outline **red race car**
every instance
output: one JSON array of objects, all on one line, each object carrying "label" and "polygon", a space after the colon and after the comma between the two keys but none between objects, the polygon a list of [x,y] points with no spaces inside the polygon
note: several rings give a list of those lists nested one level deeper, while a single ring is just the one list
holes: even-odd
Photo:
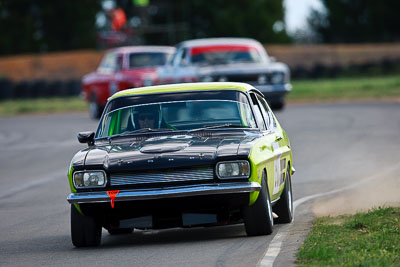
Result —
[{"label": "red race car", "polygon": [[100,118],[101,115],[108,98],[116,92],[130,88],[146,86],[152,85],[157,78],[156,68],[165,64],[168,59],[174,52],[175,48],[167,46],[132,46],[130,47],[124,47],[108,50],[105,54],[101,62],[96,71],[85,75],[82,80],[82,89],[85,99],[90,103],[90,114],[92,118]]}]

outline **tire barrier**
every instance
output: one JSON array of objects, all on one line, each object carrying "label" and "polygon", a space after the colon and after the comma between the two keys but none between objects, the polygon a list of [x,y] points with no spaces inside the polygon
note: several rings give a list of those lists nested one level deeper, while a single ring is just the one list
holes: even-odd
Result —
[{"label": "tire barrier", "polygon": [[81,92],[81,83],[79,80],[57,81],[36,80],[30,81],[26,81],[14,82],[8,79],[0,78],[0,100],[11,99],[28,99],[32,98],[53,97],[58,97],[79,96]]},{"label": "tire barrier", "polygon": [[0,79],[0,100],[3,99],[9,99],[13,97],[13,84],[10,80],[6,79]]}]

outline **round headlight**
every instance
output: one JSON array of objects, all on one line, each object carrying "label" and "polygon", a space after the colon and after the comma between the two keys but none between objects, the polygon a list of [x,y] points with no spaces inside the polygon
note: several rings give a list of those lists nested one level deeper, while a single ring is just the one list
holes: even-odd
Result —
[{"label": "round headlight", "polygon": [[265,74],[261,75],[258,77],[258,84],[266,84],[267,80],[267,78]]},{"label": "round headlight", "polygon": [[78,187],[82,187],[83,185],[83,179],[84,173],[80,172],[76,173],[74,175],[73,181],[74,179],[74,184],[76,188]]},{"label": "round headlight", "polygon": [[272,75],[271,82],[274,84],[278,84],[283,83],[284,79],[284,75],[281,73],[276,73]]},{"label": "round headlight", "polygon": [[153,78],[151,77],[144,77],[143,80],[143,85],[145,86],[149,86],[153,85]]},{"label": "round headlight", "polygon": [[200,79],[202,82],[212,82],[213,81],[213,77],[209,75],[205,76]]},{"label": "round headlight", "polygon": [[90,182],[89,180],[90,176],[89,173],[85,173],[83,176],[84,184],[84,186],[89,186]]},{"label": "round headlight", "polygon": [[227,82],[228,80],[226,76],[222,76],[220,77],[219,77],[218,81],[221,82]]}]

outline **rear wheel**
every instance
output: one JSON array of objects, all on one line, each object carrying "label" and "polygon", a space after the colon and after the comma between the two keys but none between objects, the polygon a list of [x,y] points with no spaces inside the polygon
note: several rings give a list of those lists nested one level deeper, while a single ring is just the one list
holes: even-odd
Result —
[{"label": "rear wheel", "polygon": [[71,206],[71,237],[73,245],[77,247],[97,246],[101,243],[101,238],[102,228],[99,222],[93,217],[82,215],[76,208],[73,203]]},{"label": "rear wheel", "polygon": [[290,171],[290,166],[288,166],[288,169],[286,173],[286,177],[285,186],[280,199],[276,205],[274,207],[274,211],[278,215],[277,222],[280,223],[288,223],[292,222],[293,218],[293,204],[292,189]]},{"label": "rear wheel", "polygon": [[266,175],[264,171],[263,174],[261,184],[261,189],[258,197],[256,201],[253,205],[245,207],[243,213],[245,227],[247,235],[250,236],[265,235],[273,233],[273,227],[274,223],[272,213],[272,208],[270,200],[269,192],[267,184]]}]

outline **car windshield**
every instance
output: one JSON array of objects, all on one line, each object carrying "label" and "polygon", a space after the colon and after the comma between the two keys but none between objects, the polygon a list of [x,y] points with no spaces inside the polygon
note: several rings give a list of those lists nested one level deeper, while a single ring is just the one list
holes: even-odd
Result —
[{"label": "car windshield", "polygon": [[240,128],[255,128],[256,124],[250,108],[248,104],[243,102],[228,100],[190,100],[186,101],[162,102],[147,104],[134,105],[120,108],[105,114],[102,119],[96,137],[99,138],[117,135],[131,134],[147,132],[162,131],[189,130],[197,130],[202,129],[231,127]]},{"label": "car windshield", "polygon": [[256,48],[250,46],[228,45],[222,45],[218,46],[211,46],[195,47],[191,49],[191,60],[193,64],[202,65],[232,64],[233,63],[256,63],[261,62],[261,58],[260,54]]},{"label": "car windshield", "polygon": [[148,52],[144,53],[131,53],[129,56],[129,67],[130,69],[135,68],[139,68],[154,67],[161,66],[165,64],[169,56],[169,54],[167,53],[155,52]]}]

